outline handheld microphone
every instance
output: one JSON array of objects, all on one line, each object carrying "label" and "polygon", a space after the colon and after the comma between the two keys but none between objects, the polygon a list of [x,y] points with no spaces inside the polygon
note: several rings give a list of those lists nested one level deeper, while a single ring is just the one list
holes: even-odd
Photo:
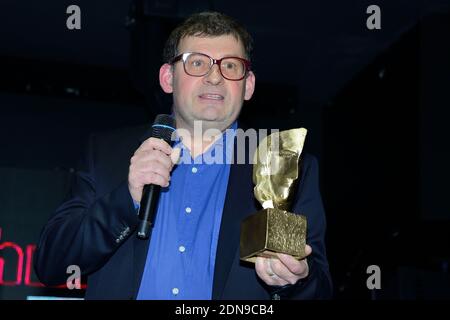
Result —
[{"label": "handheld microphone", "polygon": [[[150,184],[144,186],[139,211],[139,224],[137,232],[138,239],[148,239],[155,221],[157,209],[161,188],[159,185]],[[175,119],[169,115],[163,114],[159,114],[156,118],[152,127],[151,137],[162,139],[170,145],[172,145],[172,134],[175,130]]]}]

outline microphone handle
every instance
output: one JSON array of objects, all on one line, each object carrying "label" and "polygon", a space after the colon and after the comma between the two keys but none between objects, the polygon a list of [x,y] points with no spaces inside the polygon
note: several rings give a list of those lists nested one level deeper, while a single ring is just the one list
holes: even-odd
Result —
[{"label": "microphone handle", "polygon": [[139,220],[140,220],[138,228],[137,233],[138,238],[143,239],[148,239],[152,228],[154,224],[156,215],[158,201],[160,196],[161,188],[159,185],[150,184],[144,186],[141,201],[139,212]]}]

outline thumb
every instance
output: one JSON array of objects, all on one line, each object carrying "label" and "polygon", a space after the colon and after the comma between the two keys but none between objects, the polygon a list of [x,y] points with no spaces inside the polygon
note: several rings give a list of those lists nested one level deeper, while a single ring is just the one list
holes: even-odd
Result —
[{"label": "thumb", "polygon": [[180,158],[181,150],[180,148],[174,148],[173,147],[172,152],[170,156],[171,160],[174,165],[177,164]]},{"label": "thumb", "polygon": [[312,252],[312,248],[308,245],[306,245],[305,248],[305,252],[306,256],[310,255]]}]

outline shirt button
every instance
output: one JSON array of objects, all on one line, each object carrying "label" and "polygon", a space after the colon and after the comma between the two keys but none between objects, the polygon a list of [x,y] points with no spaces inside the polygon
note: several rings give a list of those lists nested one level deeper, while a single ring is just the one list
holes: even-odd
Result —
[{"label": "shirt button", "polygon": [[190,207],[186,207],[185,209],[186,213],[191,213],[191,211],[192,211]]},{"label": "shirt button", "polygon": [[178,295],[179,291],[179,289],[177,288],[173,288],[172,291],[173,296],[174,295]]},{"label": "shirt button", "polygon": [[191,173],[197,173],[198,169],[195,167],[193,167],[191,171],[193,172]]},{"label": "shirt button", "polygon": [[179,252],[183,253],[184,251],[185,253],[185,247],[183,246],[179,246]]}]

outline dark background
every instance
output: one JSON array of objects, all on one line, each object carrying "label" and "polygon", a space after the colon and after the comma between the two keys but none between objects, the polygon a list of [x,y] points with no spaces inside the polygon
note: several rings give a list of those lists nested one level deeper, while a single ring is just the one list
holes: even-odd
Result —
[{"label": "dark background", "polygon": [[[169,112],[170,98],[162,93],[157,82],[163,43],[171,29],[182,19],[191,13],[207,9],[221,11],[241,21],[255,38],[253,68],[257,78],[256,92],[251,101],[245,103],[241,119],[254,128],[278,128],[307,127],[308,133],[305,150],[319,158],[322,195],[328,219],[327,246],[336,299],[450,299],[449,252],[450,205],[447,200],[450,159],[447,128],[450,103],[450,3],[446,1],[251,1],[221,0],[199,1],[85,1],[61,1],[56,2],[3,0],[0,5],[0,269],[0,299],[19,299],[45,296],[60,297],[82,297],[84,292],[39,287],[34,273],[26,275],[28,257],[25,251],[36,243],[42,226],[64,196],[87,137],[90,133],[149,123],[156,113]],[[366,287],[368,265],[378,265],[381,269],[382,289],[371,291]],[[66,8],[73,3],[81,7],[81,30],[68,30]],[[381,8],[381,30],[367,30],[367,6],[375,4]],[[21,249],[23,253],[21,279],[13,285],[19,265],[14,254]]]}]

